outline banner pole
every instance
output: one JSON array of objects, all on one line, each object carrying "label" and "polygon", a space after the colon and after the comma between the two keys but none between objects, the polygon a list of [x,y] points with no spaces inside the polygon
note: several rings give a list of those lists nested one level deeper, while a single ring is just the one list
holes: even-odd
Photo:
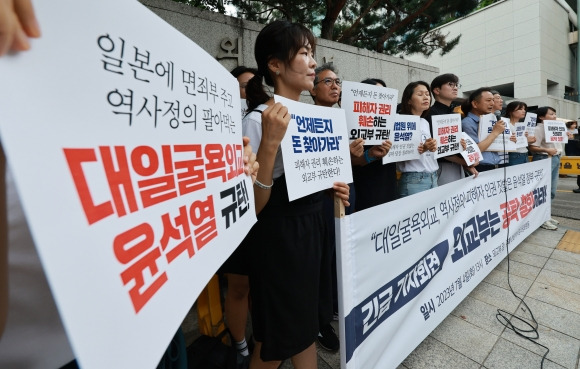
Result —
[{"label": "banner pole", "polygon": [[338,299],[339,327],[340,349],[340,369],[346,369],[346,341],[345,318],[346,314],[345,310],[344,293],[345,284],[343,278],[349,274],[343,270],[343,268],[345,259],[348,259],[344,250],[348,249],[348,245],[342,245],[349,239],[342,233],[347,231],[347,226],[343,223],[348,219],[346,217],[344,204],[340,198],[334,195],[335,240],[336,254],[337,285]]}]

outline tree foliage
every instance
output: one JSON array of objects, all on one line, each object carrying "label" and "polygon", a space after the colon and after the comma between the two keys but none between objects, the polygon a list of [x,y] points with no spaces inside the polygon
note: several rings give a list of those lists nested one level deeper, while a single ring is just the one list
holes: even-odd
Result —
[{"label": "tree foliage", "polygon": [[[440,25],[467,14],[476,9],[482,0],[278,0],[225,0],[226,4],[235,6],[238,17],[263,23],[282,18],[301,23],[312,29],[323,38],[391,55],[406,55],[416,53],[421,53],[428,56],[438,49],[443,54],[450,51],[459,41],[460,36],[450,39],[439,30],[432,30]],[[175,0],[193,5],[223,12],[223,0]],[[492,2],[497,0],[483,0]]]}]

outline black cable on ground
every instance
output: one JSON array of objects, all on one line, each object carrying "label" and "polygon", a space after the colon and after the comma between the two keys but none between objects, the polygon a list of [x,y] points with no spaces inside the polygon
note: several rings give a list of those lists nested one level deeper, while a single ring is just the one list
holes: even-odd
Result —
[{"label": "black cable on ground", "polygon": [[[508,202],[507,187],[507,170],[504,162],[503,173],[504,171],[504,180],[503,184],[505,197],[507,220],[508,227],[507,228],[506,244],[507,262],[507,281],[511,292],[525,307],[530,315],[533,325],[527,321],[502,309],[497,309],[496,319],[507,329],[512,330],[517,335],[528,340],[533,343],[547,350],[546,353],[543,355],[540,368],[542,368],[546,357],[550,351],[548,347],[537,342],[536,340],[539,339],[538,324],[532,312],[523,299],[516,294],[511,285],[510,280],[510,266],[509,243],[509,236],[510,214],[508,213],[509,209],[507,206]],[[511,319],[515,319],[526,325],[530,329],[518,328],[512,323]],[[503,153],[505,158],[505,138],[503,141],[504,149]],[[502,133],[503,136],[506,133]]]}]

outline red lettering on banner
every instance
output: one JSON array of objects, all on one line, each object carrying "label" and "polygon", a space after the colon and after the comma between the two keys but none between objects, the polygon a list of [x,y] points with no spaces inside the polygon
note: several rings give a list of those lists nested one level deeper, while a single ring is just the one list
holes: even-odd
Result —
[{"label": "red lettering on banner", "polygon": [[63,149],[64,153],[78,194],[89,225],[90,225],[113,214],[114,213],[111,201],[107,201],[100,204],[95,204],[92,196],[82,167],[82,163],[87,162],[96,162],[97,160],[94,149]]},{"label": "red lettering on banner", "polygon": [[[115,214],[120,217],[151,206],[206,188],[206,180],[220,177],[223,183],[243,174],[243,146],[239,144],[208,144],[174,145],[164,145],[159,148],[144,145],[135,147],[128,156],[126,146],[99,146],[100,160],[97,156],[95,148],[67,148],[63,149],[81,204],[89,225],[93,224]],[[109,189],[109,199],[99,204],[95,204],[90,188],[90,179],[86,174],[90,164],[90,169],[103,169]]]},{"label": "red lettering on banner", "polygon": [[[147,223],[143,223],[125,232],[118,235],[113,242],[113,249],[118,261],[123,264],[127,264],[138,258],[140,258],[125,269],[121,274],[121,279],[125,286],[134,280],[134,285],[130,288],[129,293],[135,312],[138,313],[160,288],[167,282],[168,278],[165,272],[160,272],[157,261],[161,256],[161,252],[158,247],[152,248],[154,241],[154,235],[153,228]],[[146,278],[145,273],[148,270],[147,276],[151,275],[151,278]],[[151,281],[146,284],[146,279]]]}]

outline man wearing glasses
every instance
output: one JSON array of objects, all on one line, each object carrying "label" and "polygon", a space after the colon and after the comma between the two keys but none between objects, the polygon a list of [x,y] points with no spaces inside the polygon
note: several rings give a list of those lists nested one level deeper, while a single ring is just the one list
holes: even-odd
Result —
[{"label": "man wearing glasses", "polygon": [[[458,90],[461,86],[459,79],[455,74],[447,73],[436,77],[432,82],[430,87],[435,101],[429,110],[429,116],[427,120],[431,123],[431,116],[449,114],[454,113],[453,108],[453,101],[457,98]],[[464,168],[474,175],[478,175],[476,169],[472,167],[467,167],[464,159],[459,154],[438,159],[439,170],[438,171],[438,186],[440,186],[465,177]]]},{"label": "man wearing glasses", "polygon": [[[318,342],[321,347],[330,351],[337,351],[339,347],[339,339],[334,329],[330,323],[338,311],[337,280],[335,254],[334,221],[333,198],[325,198],[324,209],[328,230],[326,243],[322,262],[320,288],[321,294],[319,301],[319,327]],[[328,107],[332,107],[339,102],[341,91],[341,81],[337,76],[337,72],[332,63],[327,63],[315,69],[315,75],[314,86],[310,93],[316,105]],[[351,155],[363,156],[363,140],[359,139],[352,142],[350,146]],[[354,203],[354,188],[351,184],[350,207],[346,209],[348,214]]]},{"label": "man wearing glasses", "polygon": [[323,65],[315,70],[316,75],[314,83],[314,87],[310,92],[316,106],[317,105],[331,107],[339,102],[341,90],[341,81],[336,74],[336,70],[332,64],[328,63]]}]

